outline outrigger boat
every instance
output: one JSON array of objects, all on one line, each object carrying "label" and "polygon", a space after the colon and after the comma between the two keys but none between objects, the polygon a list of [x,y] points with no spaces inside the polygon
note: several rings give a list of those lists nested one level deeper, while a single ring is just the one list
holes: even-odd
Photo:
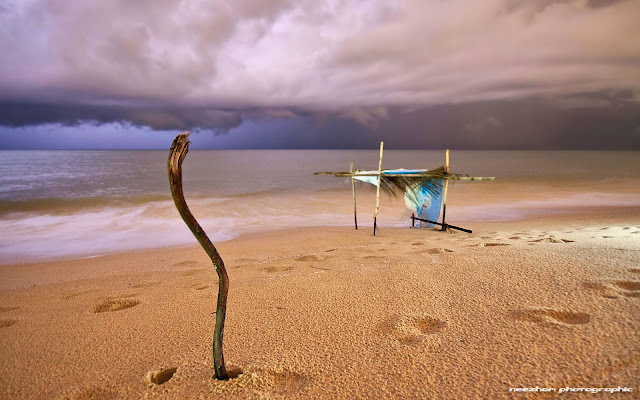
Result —
[{"label": "outrigger boat", "polygon": [[[355,229],[358,229],[356,207],[356,197],[354,180],[366,182],[377,186],[376,197],[376,207],[374,213],[373,235],[376,235],[379,206],[380,190],[393,194],[400,192],[404,193],[406,206],[412,211],[411,226],[415,227],[418,220],[418,227],[430,227],[438,224],[443,232],[452,229],[473,233],[470,230],[445,223],[446,211],[446,201],[449,180],[476,181],[494,180],[496,177],[477,177],[464,174],[450,173],[449,168],[449,150],[446,149],[445,166],[430,170],[422,169],[404,169],[382,170],[382,159],[384,143],[381,141],[380,148],[379,170],[354,170],[352,162],[348,172],[317,172],[313,175],[332,175],[336,177],[351,177],[354,206],[354,213]],[[442,223],[437,221],[442,207]]]}]

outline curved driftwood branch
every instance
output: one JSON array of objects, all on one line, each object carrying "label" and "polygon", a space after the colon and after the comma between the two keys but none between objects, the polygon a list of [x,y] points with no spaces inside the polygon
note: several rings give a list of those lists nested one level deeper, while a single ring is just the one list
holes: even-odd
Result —
[{"label": "curved driftwood branch", "polygon": [[216,249],[190,211],[184,198],[182,183],[182,163],[188,151],[189,143],[188,138],[189,132],[177,136],[173,142],[168,160],[168,172],[171,191],[175,204],[182,218],[212,261],[219,279],[219,287],[217,303],[215,328],[213,340],[213,353],[215,377],[221,380],[228,380],[228,375],[225,366],[222,347],[223,343],[223,334],[229,281],[223,261]]}]

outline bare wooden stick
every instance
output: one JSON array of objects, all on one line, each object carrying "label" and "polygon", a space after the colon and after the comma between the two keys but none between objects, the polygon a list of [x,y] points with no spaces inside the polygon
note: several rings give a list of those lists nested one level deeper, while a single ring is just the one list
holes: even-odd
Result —
[{"label": "bare wooden stick", "polygon": [[[355,186],[354,179],[352,176],[351,178],[352,192],[354,204],[354,217],[355,227],[356,231],[358,229],[357,220],[357,212],[356,199]],[[351,162],[350,165],[350,171],[348,172],[352,173],[353,171],[353,162]]]},{"label": "bare wooden stick", "polygon": [[374,214],[374,222],[373,235],[375,236],[376,231],[377,227],[377,218],[379,210],[379,201],[380,189],[382,176],[382,166],[383,146],[384,142],[380,142],[380,156],[379,161],[378,178],[378,182],[376,196],[376,208]]},{"label": "bare wooden stick", "polygon": [[449,171],[449,156],[450,150],[448,149],[446,149],[445,158],[445,172],[448,173]]},{"label": "bare wooden stick", "polygon": [[187,154],[189,145],[188,137],[190,132],[185,132],[184,134],[180,134],[175,138],[171,147],[168,162],[168,172],[171,191],[174,202],[182,218],[210,258],[219,278],[219,287],[217,303],[215,327],[213,341],[213,353],[215,377],[220,380],[227,380],[228,376],[225,366],[223,354],[223,334],[229,281],[223,261],[215,247],[190,211],[184,198],[182,183],[182,163]]},{"label": "bare wooden stick", "polygon": [[[443,199],[443,210],[442,229],[440,229],[444,231],[448,229],[448,226],[445,221],[446,213],[446,205],[448,186],[448,180],[445,180],[444,186]],[[445,164],[445,173],[449,174],[449,149],[446,149]]]}]

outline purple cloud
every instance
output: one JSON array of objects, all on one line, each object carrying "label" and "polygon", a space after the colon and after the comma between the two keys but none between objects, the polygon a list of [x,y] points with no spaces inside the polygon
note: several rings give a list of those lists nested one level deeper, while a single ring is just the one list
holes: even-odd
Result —
[{"label": "purple cloud", "polygon": [[638,49],[640,2],[633,0],[550,0],[540,1],[504,0],[467,1],[410,0],[395,2],[378,0],[310,1],[238,1],[116,0],[92,2],[57,0],[8,0],[0,9],[0,124],[10,126],[49,123],[73,124],[89,119],[99,122],[122,121],[158,129],[182,129],[193,127],[228,129],[248,118],[288,118],[301,114],[320,114],[355,120],[373,128],[389,116],[392,109],[533,97],[542,97],[568,106],[585,93],[628,92],[632,102],[639,102],[640,53]]}]

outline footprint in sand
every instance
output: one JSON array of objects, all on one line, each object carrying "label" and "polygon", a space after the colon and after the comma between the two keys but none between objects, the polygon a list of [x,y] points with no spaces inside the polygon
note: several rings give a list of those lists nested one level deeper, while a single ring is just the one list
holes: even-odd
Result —
[{"label": "footprint in sand", "polygon": [[89,387],[72,389],[63,393],[64,394],[58,398],[62,398],[72,400],[90,400],[94,399],[107,400],[117,400],[123,398],[121,394],[117,390],[106,387],[97,385]]},{"label": "footprint in sand", "polygon": [[0,322],[0,328],[10,327],[11,326],[16,324],[17,322],[17,320],[13,319],[1,319]]},{"label": "footprint in sand", "polygon": [[173,267],[192,267],[197,265],[197,263],[196,261],[188,260],[189,261],[184,261],[175,263],[174,262]]},{"label": "footprint in sand", "polygon": [[161,385],[168,381],[173,377],[176,372],[178,368],[176,367],[169,368],[165,368],[152,371],[148,372],[145,378],[146,381],[150,386],[155,385]]},{"label": "footprint in sand", "polygon": [[551,324],[556,325],[580,325],[589,323],[591,320],[591,315],[586,313],[565,311],[552,309],[537,308],[535,309],[528,309],[518,310],[511,313],[511,317],[517,321],[526,322],[531,322],[543,325]]},{"label": "footprint in sand", "polygon": [[295,258],[295,261],[301,262],[310,261],[321,261],[326,259],[328,257],[324,256],[312,255],[314,254],[310,255],[306,255]]},{"label": "footprint in sand", "polygon": [[112,312],[126,309],[134,307],[141,303],[137,298],[130,295],[123,295],[125,296],[111,297],[106,299],[100,303],[96,304],[91,310],[92,313]]},{"label": "footprint in sand", "polygon": [[617,281],[613,283],[619,287],[626,290],[631,291],[640,291],[640,282],[632,281]]},{"label": "footprint in sand", "polygon": [[194,290],[201,291],[209,288],[212,287],[210,284],[196,284],[191,286]]},{"label": "footprint in sand", "polygon": [[640,298],[640,282],[632,281],[617,281],[613,283],[620,288],[625,290],[621,293],[627,297]]},{"label": "footprint in sand", "polygon": [[612,299],[618,298],[617,291],[613,288],[606,284],[599,282],[583,282],[582,286],[586,289],[590,290],[594,292],[603,298]]},{"label": "footprint in sand", "polygon": [[632,273],[636,273],[636,274],[640,273],[640,268],[629,268],[628,271]]},{"label": "footprint in sand", "polygon": [[382,324],[380,331],[384,334],[401,343],[407,345],[420,343],[430,335],[438,333],[446,326],[446,322],[440,320],[431,316],[422,314],[424,315],[412,315],[392,318]]},{"label": "footprint in sand", "polygon": [[[0,319],[0,328],[3,328],[11,326],[16,324],[18,320],[14,319]],[[13,306],[2,306],[4,307],[0,307],[0,312],[5,313],[3,312],[8,312],[16,310],[20,308],[21,307]]]},{"label": "footprint in sand", "polygon": [[531,243],[570,243],[575,242],[572,240],[557,238],[553,236],[549,236],[542,238],[538,239],[529,241]]},{"label": "footprint in sand", "polygon": [[267,273],[276,273],[292,271],[293,270],[293,266],[287,265],[283,265],[285,266],[268,266],[264,268],[261,270]]},{"label": "footprint in sand", "polygon": [[182,276],[192,276],[204,272],[202,271],[206,271],[206,269],[191,269],[181,273]]},{"label": "footprint in sand", "polygon": [[414,254],[440,254],[451,253],[455,251],[445,248],[431,248],[427,250],[417,251],[411,252]]},{"label": "footprint in sand", "polygon": [[632,281],[615,281],[610,283],[600,282],[584,282],[583,287],[594,291],[602,297],[613,299],[617,298],[621,295],[633,298],[640,298],[640,282]]}]

